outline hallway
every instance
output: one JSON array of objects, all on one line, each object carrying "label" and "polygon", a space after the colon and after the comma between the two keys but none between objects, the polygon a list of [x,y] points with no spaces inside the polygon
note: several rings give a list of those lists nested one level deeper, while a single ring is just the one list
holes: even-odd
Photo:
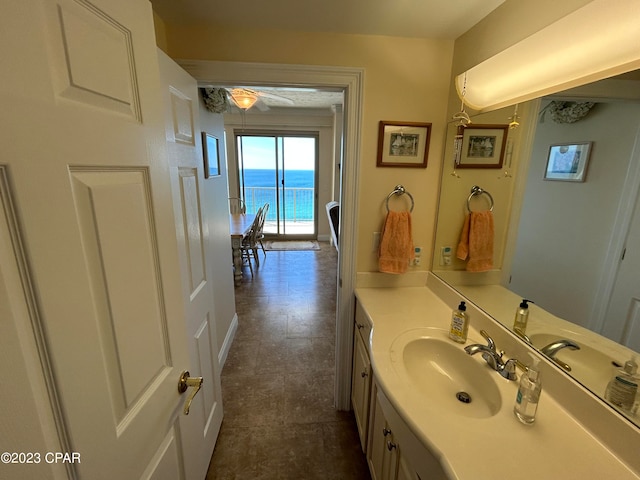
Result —
[{"label": "hallway", "polygon": [[370,476],[360,444],[352,412],[339,412],[333,408],[337,253],[329,243],[321,242],[321,251],[268,251],[266,260],[260,252],[261,267],[254,269],[254,278],[246,267],[243,282],[236,290],[236,303],[239,320],[238,330],[222,373],[224,419],[206,480],[277,479],[368,480]]}]

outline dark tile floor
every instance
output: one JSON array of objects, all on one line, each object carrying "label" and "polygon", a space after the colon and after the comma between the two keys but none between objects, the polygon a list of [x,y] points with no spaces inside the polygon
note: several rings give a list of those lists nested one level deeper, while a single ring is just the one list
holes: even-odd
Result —
[{"label": "dark tile floor", "polygon": [[260,253],[260,267],[254,270],[254,278],[245,267],[243,282],[236,290],[236,308],[239,319],[239,327],[222,372],[224,419],[206,480],[276,479],[369,480],[370,476],[360,445],[353,413],[337,411],[333,407],[337,252],[328,243],[320,242],[321,251],[267,251],[266,258]]}]

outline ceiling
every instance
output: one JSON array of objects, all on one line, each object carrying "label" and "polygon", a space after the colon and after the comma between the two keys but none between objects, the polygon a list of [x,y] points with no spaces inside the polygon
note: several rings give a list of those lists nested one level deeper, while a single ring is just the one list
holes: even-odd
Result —
[{"label": "ceiling", "polygon": [[[151,0],[154,10],[167,24],[220,26],[235,28],[276,29],[288,31],[322,32],[423,38],[456,39],[506,0],[275,0],[243,0],[242,4],[226,0]],[[342,92],[331,92],[316,90],[252,87],[255,91],[265,90],[294,101],[293,106],[266,96],[260,99],[259,107],[280,108],[324,108],[343,103]]]},{"label": "ceiling", "polygon": [[426,38],[453,39],[458,37],[503,3],[505,0],[304,0],[245,0],[241,2],[226,0],[151,0],[154,10],[167,24],[205,24],[213,27],[217,26],[287,30],[291,31],[320,32]]}]

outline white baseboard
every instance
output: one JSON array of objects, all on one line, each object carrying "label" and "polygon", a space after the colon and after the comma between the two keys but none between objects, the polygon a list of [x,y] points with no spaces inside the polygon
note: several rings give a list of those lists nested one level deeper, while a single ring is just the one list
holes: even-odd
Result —
[{"label": "white baseboard", "polygon": [[238,317],[237,313],[235,313],[229,328],[226,335],[221,349],[219,353],[219,360],[220,370],[222,370],[226,361],[229,352],[237,331],[238,327]]},{"label": "white baseboard", "polygon": [[317,240],[321,242],[327,242],[331,240],[330,235],[326,234],[320,234],[317,236]]}]

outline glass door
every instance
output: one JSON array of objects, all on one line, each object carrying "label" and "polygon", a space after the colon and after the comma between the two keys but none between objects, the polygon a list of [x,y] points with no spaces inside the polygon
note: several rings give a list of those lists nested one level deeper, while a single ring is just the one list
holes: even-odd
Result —
[{"label": "glass door", "polygon": [[247,212],[254,213],[262,205],[269,202],[269,208],[264,228],[264,234],[271,237],[306,238],[316,239],[317,235],[317,182],[318,138],[317,134],[291,132],[279,133],[244,133],[236,133],[240,192],[247,206]]}]

